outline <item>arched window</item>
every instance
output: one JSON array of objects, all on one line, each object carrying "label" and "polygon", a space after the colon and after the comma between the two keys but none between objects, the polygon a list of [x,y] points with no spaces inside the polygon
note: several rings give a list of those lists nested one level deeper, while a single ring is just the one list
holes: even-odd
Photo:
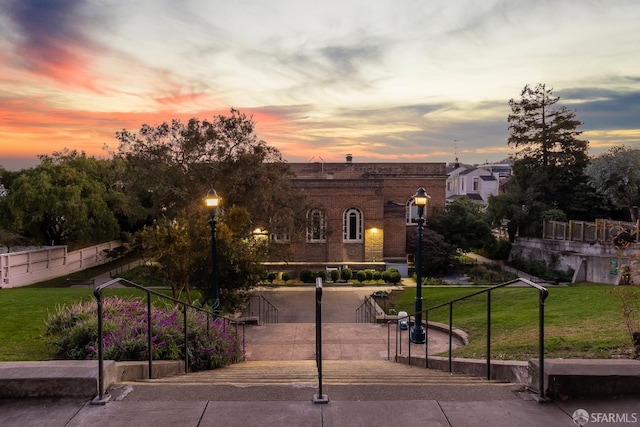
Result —
[{"label": "arched window", "polygon": [[[413,197],[406,203],[406,225],[418,225],[418,207],[415,205]],[[423,219],[425,219],[427,215],[427,209],[425,208],[423,212]]]},{"label": "arched window", "polygon": [[361,211],[357,208],[349,208],[344,212],[343,227],[343,242],[362,242],[363,230],[363,216]]},{"label": "arched window", "polygon": [[326,224],[325,215],[323,211],[319,209],[311,209],[307,214],[307,242],[311,242],[316,243],[326,242]]},{"label": "arched window", "polygon": [[418,209],[414,202],[413,197],[406,203],[406,224],[409,225],[416,225],[418,222]]}]

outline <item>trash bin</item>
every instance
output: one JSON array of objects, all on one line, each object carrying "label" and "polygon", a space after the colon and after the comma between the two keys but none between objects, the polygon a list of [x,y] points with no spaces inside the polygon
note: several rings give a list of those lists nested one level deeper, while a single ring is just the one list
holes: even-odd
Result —
[{"label": "trash bin", "polygon": [[400,329],[403,330],[407,330],[409,327],[409,322],[408,313],[405,311],[400,311],[398,314],[398,324]]}]

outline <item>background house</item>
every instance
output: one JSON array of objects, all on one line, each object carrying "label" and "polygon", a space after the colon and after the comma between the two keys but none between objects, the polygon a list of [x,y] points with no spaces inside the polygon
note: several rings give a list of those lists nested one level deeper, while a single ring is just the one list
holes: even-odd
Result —
[{"label": "background house", "polygon": [[509,163],[503,163],[476,165],[472,166],[468,165],[461,165],[457,162],[449,168],[446,181],[446,202],[449,203],[460,197],[465,196],[474,201],[486,207],[488,204],[489,195],[498,195],[501,185],[511,176],[511,167]]}]

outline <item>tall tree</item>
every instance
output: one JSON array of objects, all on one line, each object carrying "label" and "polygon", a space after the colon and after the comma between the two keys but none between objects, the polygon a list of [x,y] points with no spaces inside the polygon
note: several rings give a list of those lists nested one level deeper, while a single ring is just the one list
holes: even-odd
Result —
[{"label": "tall tree", "polygon": [[[528,200],[525,206],[539,205],[544,210],[556,208],[561,210],[573,219],[583,219],[588,213],[591,203],[584,198],[590,196],[589,189],[583,185],[586,181],[584,171],[589,162],[588,149],[588,141],[578,139],[582,132],[577,129],[582,123],[576,119],[576,112],[557,104],[560,98],[553,95],[552,89],[547,89],[544,84],[538,84],[534,89],[528,85],[523,88],[520,100],[511,99],[509,103],[512,113],[508,116],[509,130],[510,134],[507,143],[516,149],[513,167],[514,177],[521,191],[536,199]],[[536,218],[541,212],[532,212]]]},{"label": "tall tree", "polygon": [[254,120],[232,108],[229,115],[219,115],[210,120],[191,119],[185,124],[177,120],[155,126],[143,125],[137,134],[124,130],[116,134],[120,145],[114,157],[125,159],[129,168],[124,185],[132,192],[137,193],[150,218],[156,218],[163,212],[176,212],[204,196],[209,188],[214,188],[223,199],[225,206],[239,205],[247,208],[255,225],[273,232],[287,233],[301,204],[290,190],[290,172],[279,151],[256,137]]},{"label": "tall tree", "polygon": [[638,217],[637,207],[640,203],[640,149],[634,149],[623,146],[616,146],[601,155],[594,158],[586,170],[589,180],[594,186],[598,192],[605,196],[612,205],[619,208],[627,208],[631,221],[636,221]]},{"label": "tall tree", "polygon": [[116,219],[107,202],[107,190],[101,181],[81,167],[88,160],[84,153],[72,152],[58,153],[53,156],[41,156],[41,164],[36,168],[23,171],[13,182],[6,197],[6,204],[11,221],[12,229],[33,238],[38,242],[51,245],[68,244],[74,245],[91,244],[119,237],[120,230]]}]

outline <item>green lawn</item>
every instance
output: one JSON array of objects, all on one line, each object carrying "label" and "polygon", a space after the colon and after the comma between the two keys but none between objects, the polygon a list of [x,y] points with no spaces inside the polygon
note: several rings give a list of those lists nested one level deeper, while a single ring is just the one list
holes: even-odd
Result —
[{"label": "green lawn", "polygon": [[[41,288],[29,286],[28,287],[0,290],[0,361],[14,361],[47,360],[51,358],[45,343],[45,322],[49,314],[55,312],[57,307],[85,301],[95,301],[92,289],[72,288]],[[104,296],[115,295],[125,297],[133,297],[144,298],[146,294],[139,290],[131,288],[104,290]],[[165,292],[170,296],[170,291]]]},{"label": "green lawn", "polygon": [[[545,306],[545,357],[558,358],[596,358],[629,357],[632,353],[631,339],[624,325],[618,302],[611,292],[613,287],[605,285],[582,284],[563,287],[549,287],[549,294]],[[492,292],[491,302],[492,308],[491,357],[498,359],[525,360],[538,355],[538,292],[531,288],[503,288]],[[456,357],[486,358],[486,293],[455,304],[453,310],[453,325],[464,330],[470,334],[470,344],[453,352]],[[423,287],[422,295],[424,309],[476,292],[479,288],[441,287]],[[408,289],[391,297],[390,305],[397,311],[404,310],[413,314],[414,308],[415,289]],[[449,310],[446,306],[429,313],[429,320],[449,324]]]}]

